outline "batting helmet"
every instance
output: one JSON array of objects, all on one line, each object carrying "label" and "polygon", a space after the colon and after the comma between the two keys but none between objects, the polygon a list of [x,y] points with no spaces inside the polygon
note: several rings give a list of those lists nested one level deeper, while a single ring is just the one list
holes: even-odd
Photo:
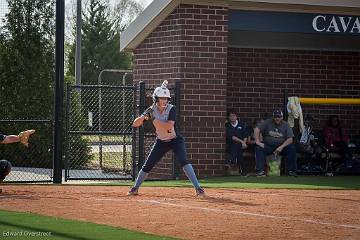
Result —
[{"label": "batting helmet", "polygon": [[167,88],[168,82],[166,79],[162,84],[161,87],[159,87],[155,88],[155,89],[152,96],[154,102],[158,101],[157,100],[157,98],[164,97],[168,98],[169,99],[171,98],[169,89]]},{"label": "batting helmet", "polygon": [[0,160],[0,181],[4,180],[5,178],[11,171],[12,166],[10,162],[6,160]]}]

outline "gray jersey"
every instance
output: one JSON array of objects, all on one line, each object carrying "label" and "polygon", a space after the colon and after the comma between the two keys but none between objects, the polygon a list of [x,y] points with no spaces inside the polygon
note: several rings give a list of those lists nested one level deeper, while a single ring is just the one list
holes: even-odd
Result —
[{"label": "gray jersey", "polygon": [[274,119],[268,119],[261,123],[257,126],[260,130],[263,136],[264,142],[266,144],[274,146],[280,146],[283,142],[289,138],[295,137],[292,130],[287,122],[283,121],[282,121],[280,125],[276,125],[273,120]]},{"label": "gray jersey", "polygon": [[[173,105],[169,104],[168,104],[164,111],[161,114],[160,112],[158,108],[159,107],[155,107],[153,112],[154,118],[160,121],[165,122],[170,121],[168,120],[175,121],[176,117],[175,107]],[[154,124],[156,131],[157,138],[163,141],[169,140],[173,139],[177,137],[175,129],[175,125],[170,129],[165,129],[159,128]]]}]

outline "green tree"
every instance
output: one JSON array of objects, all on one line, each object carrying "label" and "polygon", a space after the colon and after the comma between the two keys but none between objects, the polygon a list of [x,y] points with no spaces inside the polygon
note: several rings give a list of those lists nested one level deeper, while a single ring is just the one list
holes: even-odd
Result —
[{"label": "green tree", "polygon": [[[107,3],[100,0],[90,0],[88,5],[83,14],[82,41],[82,84],[98,84],[98,76],[102,69],[130,69],[132,60],[131,53],[119,53],[120,39],[121,31],[141,12],[142,7],[133,0],[124,0],[116,1],[116,5],[112,6]],[[68,70],[67,75],[71,75],[74,76],[75,62],[75,29],[73,29],[74,36],[73,39],[73,43],[68,46],[67,58],[68,62],[67,68]]]},{"label": "green tree", "polygon": [[0,96],[0,115],[9,118],[23,117],[37,119],[49,119],[52,115],[52,108],[43,106],[52,106],[53,98],[52,90],[53,84],[54,60],[54,0],[8,0],[9,13],[6,15],[7,21],[1,34],[2,50],[0,54],[1,62],[0,74],[2,91],[7,93]]},{"label": "green tree", "polygon": [[[1,85],[0,104],[0,115],[2,118],[15,119],[52,119],[54,62],[54,0],[8,0],[8,5],[9,11],[6,15],[6,23],[1,30],[0,35],[0,81]],[[49,151],[52,139],[52,132],[51,123],[47,124],[1,124],[0,131],[13,134],[25,128],[37,128],[37,134],[31,139],[34,140],[32,151],[23,151],[22,154],[13,154],[20,151],[15,146],[6,146],[2,152],[2,157],[10,159],[13,163],[24,162],[20,165],[30,165],[34,162],[37,166],[46,167],[51,166],[51,151]],[[24,158],[32,159],[25,162]]]}]

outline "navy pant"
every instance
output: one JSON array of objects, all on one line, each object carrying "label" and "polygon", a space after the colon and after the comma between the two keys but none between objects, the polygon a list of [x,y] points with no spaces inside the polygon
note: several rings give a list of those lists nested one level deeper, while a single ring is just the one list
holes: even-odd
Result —
[{"label": "navy pant", "polygon": [[186,152],[184,139],[183,138],[178,136],[178,137],[169,141],[164,141],[157,139],[156,140],[150,153],[142,168],[143,172],[149,173],[151,170],[155,165],[169,150],[173,150],[175,157],[176,160],[181,166],[182,167],[188,164],[186,157]]},{"label": "navy pant", "polygon": [[239,167],[239,171],[242,171],[240,172],[245,173],[245,166],[243,156],[243,152],[242,145],[237,143],[233,143],[228,147],[227,152],[228,156],[227,157],[227,163],[230,164],[234,164],[236,163]]},{"label": "navy pant", "polygon": [[[265,147],[263,148],[257,145],[255,147],[256,171],[264,171],[265,164],[266,160],[266,156],[273,154],[274,150],[279,146],[273,146],[265,144]],[[286,157],[287,161],[287,170],[290,171],[296,171],[297,168],[296,163],[296,149],[294,145],[290,144],[290,145],[286,146],[280,154],[285,157]]]}]

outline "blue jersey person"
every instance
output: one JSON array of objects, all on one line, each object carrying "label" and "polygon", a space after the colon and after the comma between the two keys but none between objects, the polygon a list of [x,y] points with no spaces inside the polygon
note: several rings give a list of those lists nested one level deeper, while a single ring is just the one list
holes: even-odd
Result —
[{"label": "blue jersey person", "polygon": [[176,115],[175,106],[168,103],[170,98],[170,92],[167,86],[168,82],[165,80],[161,86],[156,88],[152,96],[154,104],[150,107],[141,115],[134,120],[133,127],[140,127],[146,121],[151,121],[155,128],[157,137],[149,155],[143,166],[139,172],[134,185],[127,194],[130,195],[137,195],[139,188],[157,162],[170,150],[174,152],[176,159],[181,166],[186,175],[193,184],[197,196],[201,197],[205,196],[205,191],[201,188],[192,166],[187,160],[186,155],[185,143],[183,138],[176,129]]}]

